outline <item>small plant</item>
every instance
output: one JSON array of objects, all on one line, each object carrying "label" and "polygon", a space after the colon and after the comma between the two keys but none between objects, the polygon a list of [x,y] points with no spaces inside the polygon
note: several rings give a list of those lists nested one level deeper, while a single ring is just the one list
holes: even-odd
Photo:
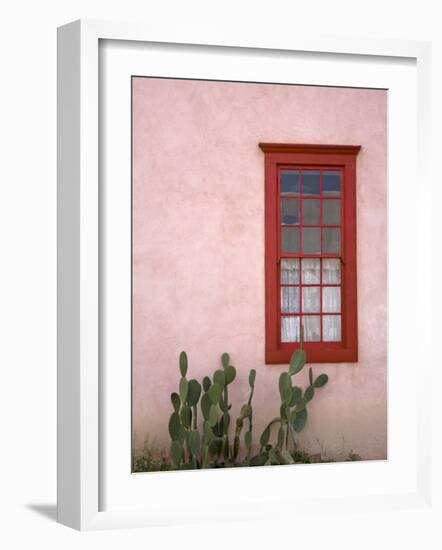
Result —
[{"label": "small plant", "polygon": [[351,450],[348,455],[346,459],[346,461],[361,461],[362,459],[360,455],[356,453],[355,453]]},{"label": "small plant", "polygon": [[[252,369],[249,374],[250,395],[247,403],[242,406],[236,425],[233,442],[230,438],[231,417],[230,412],[232,405],[229,401],[229,387],[236,378],[236,368],[230,364],[230,356],[224,352],[221,357],[221,368],[215,371],[212,378],[205,376],[201,384],[195,379],[187,380],[188,360],[185,352],[181,352],[179,359],[179,366],[181,377],[179,384],[179,392],[171,393],[171,401],[173,408],[169,421],[169,433],[172,441],[170,449],[170,455],[172,464],[175,469],[200,468],[208,468],[212,459],[212,467],[237,465],[240,448],[240,437],[244,422],[248,420],[248,430],[245,435],[245,444],[249,458],[252,441],[252,399],[256,372]],[[200,433],[198,425],[198,404],[200,404],[202,419],[202,429]]]},{"label": "small plant", "polygon": [[132,459],[132,472],[136,473],[141,472],[150,472],[170,470],[171,468],[170,464],[165,456],[164,448],[158,446],[155,441],[151,442],[147,436],[142,449],[133,450]]},{"label": "small plant", "polygon": [[[292,354],[288,371],[281,373],[279,380],[279,392],[281,400],[279,411],[279,416],[274,418],[267,426],[260,437],[260,453],[252,460],[251,465],[282,464],[293,464],[295,460],[293,454],[297,449],[296,434],[303,430],[308,419],[307,405],[314,398],[315,390],[323,387],[328,381],[327,374],[321,374],[314,380],[313,369],[309,367],[309,386],[303,391],[299,386],[293,385],[292,378],[303,369],[306,361],[306,356],[303,346],[303,333],[301,328],[301,347]],[[271,444],[269,443],[273,426],[278,426],[276,441]]]},{"label": "small plant", "polygon": [[[252,403],[255,385],[256,373],[254,369],[250,370],[248,379],[250,391],[247,402],[242,405],[239,415],[235,422],[233,438],[231,432],[231,412],[232,404],[229,399],[229,386],[235,381],[237,374],[235,367],[230,364],[229,353],[223,353],[221,357],[221,368],[217,369],[211,377],[205,376],[201,383],[194,379],[187,380],[188,360],[184,350],[179,357],[179,369],[181,375],[178,392],[173,392],[170,397],[173,409],[168,426],[171,439],[170,454],[170,462],[173,469],[191,469],[244,466],[255,466],[302,463],[317,461],[315,457],[299,450],[296,437],[304,428],[308,419],[307,404],[313,399],[316,390],[324,386],[328,381],[327,374],[321,374],[315,378],[310,367],[309,372],[309,386],[303,391],[300,387],[293,384],[292,378],[304,368],[306,356],[303,346],[303,335],[301,330],[301,347],[293,353],[288,370],[282,373],[279,378],[279,393],[280,397],[279,416],[275,417],[267,426],[260,437],[260,449],[257,455],[251,456],[253,440],[253,410]],[[278,427],[275,441],[270,442],[274,425]],[[245,452],[241,453],[242,430]],[[199,408],[201,412],[200,421],[198,415]]]}]

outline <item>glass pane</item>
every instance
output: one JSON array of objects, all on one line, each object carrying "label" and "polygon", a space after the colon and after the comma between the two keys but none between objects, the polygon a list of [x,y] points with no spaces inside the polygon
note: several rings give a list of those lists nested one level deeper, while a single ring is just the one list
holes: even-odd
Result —
[{"label": "glass pane", "polygon": [[282,316],[281,319],[281,342],[296,342],[300,341],[300,320],[299,316]]},{"label": "glass pane", "polygon": [[280,187],[281,185],[280,191],[281,195],[288,194],[299,194],[299,170],[282,170],[280,176]]},{"label": "glass pane", "polygon": [[300,297],[299,292],[299,287],[281,287],[281,313],[299,313],[299,301]]},{"label": "glass pane", "polygon": [[323,224],[334,225],[340,224],[341,220],[340,212],[341,206],[341,202],[340,198],[335,200],[323,200],[322,205],[322,212]]},{"label": "glass pane", "polygon": [[281,284],[299,284],[299,276],[300,278],[299,269],[299,259],[281,259]]},{"label": "glass pane", "polygon": [[327,313],[331,313],[340,312],[341,308],[341,291],[340,287],[323,287],[322,294],[322,308],[323,312]]},{"label": "glass pane", "polygon": [[293,198],[288,199],[281,199],[281,224],[288,224],[292,225],[295,224],[299,224],[299,199]]},{"label": "glass pane", "polygon": [[336,254],[340,253],[340,228],[323,228],[323,253]]},{"label": "glass pane", "polygon": [[281,246],[282,252],[291,253],[295,253],[299,252],[299,228],[287,227],[281,227]]},{"label": "glass pane", "polygon": [[315,313],[320,312],[320,287],[302,287],[302,311],[309,313]]},{"label": "glass pane", "polygon": [[322,263],[322,280],[323,284],[340,284],[340,260],[332,258],[328,259],[323,258]]},{"label": "glass pane", "polygon": [[323,341],[341,341],[341,315],[323,315]]},{"label": "glass pane", "polygon": [[311,254],[316,253],[320,253],[321,249],[320,228],[302,228],[302,249],[303,253]]},{"label": "glass pane", "polygon": [[316,225],[320,223],[320,199],[303,199],[302,204],[302,223],[309,225]]},{"label": "glass pane", "polygon": [[315,170],[302,170],[302,195],[320,195],[320,172]]},{"label": "glass pane", "polygon": [[302,284],[320,284],[320,259],[302,259]]},{"label": "glass pane", "polygon": [[320,333],[320,316],[314,316],[308,315],[310,316],[303,316],[302,320],[303,326],[303,331],[304,341],[309,342],[313,342],[320,341],[321,336]]},{"label": "glass pane", "polygon": [[322,176],[322,191],[323,195],[336,195],[340,193],[340,171],[323,171]]}]

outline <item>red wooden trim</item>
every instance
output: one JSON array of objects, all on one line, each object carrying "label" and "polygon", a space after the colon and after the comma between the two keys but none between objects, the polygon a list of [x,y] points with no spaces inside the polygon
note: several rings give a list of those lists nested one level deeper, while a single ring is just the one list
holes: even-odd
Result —
[{"label": "red wooden trim", "polygon": [[[326,362],[356,362],[358,357],[357,346],[357,290],[356,267],[356,158],[361,146],[292,144],[258,144],[265,153],[265,269],[266,307],[265,317],[266,325],[266,347],[265,359],[268,364],[288,363],[294,350],[299,347],[299,343],[282,343],[280,333],[281,314],[280,309],[280,257],[337,257],[341,258],[341,342],[308,342],[304,344],[309,363]],[[341,254],[281,254],[280,249],[280,216],[279,169],[307,169],[311,167],[319,167],[323,170],[336,169],[341,170],[342,186],[339,196],[329,198],[341,198],[341,225],[334,225],[341,228]],[[295,194],[301,200],[309,197]],[[319,227],[324,227],[321,217]],[[302,218],[299,224],[293,227],[301,227]],[[299,210],[302,217],[302,203]],[[322,264],[320,280],[322,285]],[[302,294],[300,285],[300,303]],[[322,313],[322,296],[320,307]],[[285,195],[281,198],[291,198]],[[321,208],[323,199],[321,194]]]},{"label": "red wooden trim", "polygon": [[357,145],[329,145],[307,144],[268,143],[259,143],[259,146],[264,153],[288,153],[292,154],[294,153],[301,154],[308,153],[319,154],[322,156],[328,154],[348,154],[357,155],[362,146]]}]

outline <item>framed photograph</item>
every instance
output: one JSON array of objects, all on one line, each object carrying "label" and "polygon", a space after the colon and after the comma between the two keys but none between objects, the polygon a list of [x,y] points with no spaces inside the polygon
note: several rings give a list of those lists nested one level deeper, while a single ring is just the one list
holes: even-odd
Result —
[{"label": "framed photograph", "polygon": [[[430,272],[428,210],[431,199],[428,84],[430,76],[430,45],[426,43],[339,38],[282,38],[271,44],[228,36],[211,44],[201,36],[158,35],[138,25],[78,20],[59,29],[58,85],[59,133],[59,192],[58,521],[80,530],[275,517],[326,510],[372,510],[427,506],[431,496],[430,435],[425,421],[431,407],[422,390],[428,384],[430,361],[423,361],[417,378],[414,358],[428,354],[431,290],[425,275]],[[176,494],[188,494],[185,508]]]}]

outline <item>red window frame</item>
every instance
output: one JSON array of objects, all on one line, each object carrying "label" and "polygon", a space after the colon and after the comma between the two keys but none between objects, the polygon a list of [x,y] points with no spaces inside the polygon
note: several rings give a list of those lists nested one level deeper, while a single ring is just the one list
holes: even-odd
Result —
[{"label": "red window frame", "polygon": [[[259,143],[265,157],[265,332],[266,337],[265,358],[267,364],[277,364],[288,363],[293,352],[301,345],[296,342],[281,342],[280,282],[279,269],[281,258],[302,257],[336,257],[341,259],[341,342],[304,342],[308,363],[319,363],[356,362],[358,358],[357,333],[357,289],[356,266],[356,158],[361,146],[293,144]],[[280,207],[279,174],[281,168],[287,169],[341,170],[341,249],[339,254],[332,255],[318,254],[313,255],[300,253],[283,254],[280,250]]]}]

